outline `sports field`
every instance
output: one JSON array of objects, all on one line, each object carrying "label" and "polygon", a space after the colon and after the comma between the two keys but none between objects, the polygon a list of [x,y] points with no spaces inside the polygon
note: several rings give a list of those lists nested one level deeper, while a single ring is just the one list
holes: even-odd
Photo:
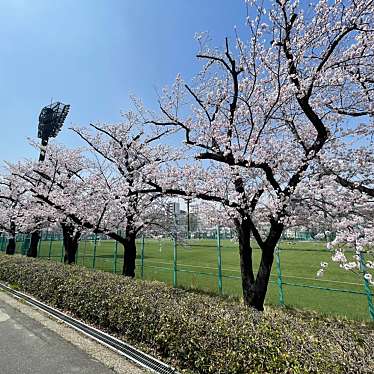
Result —
[{"label": "sports field", "polygon": [[[359,275],[340,270],[336,264],[331,263],[323,278],[317,280],[316,275],[321,261],[329,261],[330,256],[325,247],[324,243],[318,242],[280,242],[280,258],[284,297],[285,305],[302,309],[318,311],[323,313],[361,320],[369,320],[367,297],[364,293],[363,279]],[[218,267],[217,246],[215,240],[191,240],[183,245],[178,245],[176,252],[176,264],[174,268],[174,259],[173,242],[167,239],[159,240],[145,239],[144,244],[144,254],[142,262],[141,253],[142,243],[138,241],[137,271],[136,278],[141,278],[143,265],[143,278],[147,280],[159,280],[172,285],[176,273],[176,287],[191,288],[219,294],[218,279]],[[95,248],[94,240],[85,240],[80,243],[77,260],[77,264],[120,274],[122,270],[123,254],[123,247],[112,240],[97,240],[96,245],[96,256],[94,256]],[[238,250],[237,244],[227,240],[221,240],[222,268],[222,291],[224,295],[241,297],[241,291]],[[43,240],[39,249],[39,256],[61,261],[63,254],[62,242],[58,240]],[[275,305],[279,304],[279,292],[277,267],[274,261],[272,279],[267,296],[266,303]],[[254,259],[256,268],[259,261],[259,251],[254,243],[255,250]]]}]

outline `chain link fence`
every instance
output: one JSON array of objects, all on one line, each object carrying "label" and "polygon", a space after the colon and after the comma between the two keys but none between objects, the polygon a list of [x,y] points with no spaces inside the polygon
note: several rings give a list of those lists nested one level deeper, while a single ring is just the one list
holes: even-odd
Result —
[{"label": "chain link fence", "polygon": [[[331,267],[322,279],[315,277],[320,262],[329,260],[331,256],[322,242],[306,241],[287,241],[283,240],[277,249],[266,301],[268,303],[319,311],[323,313],[363,320],[374,320],[373,293],[367,280],[363,277],[365,260],[362,254],[361,258],[362,274],[358,276],[341,270],[337,267]],[[241,297],[241,282],[238,243],[222,238],[218,227],[213,239],[195,239],[179,241],[165,238],[154,239],[141,237],[137,240],[136,276],[140,279],[163,281],[174,287],[178,287],[227,296]],[[81,237],[75,263],[86,267],[121,274],[123,265],[123,247],[116,241],[92,234]],[[41,232],[38,250],[38,257],[64,262],[64,248],[61,233]],[[25,255],[30,243],[30,235],[18,234],[16,240],[16,253]],[[255,270],[260,262],[260,249],[253,243],[253,261]],[[0,250],[5,252],[8,240],[5,235],[0,235]]]}]

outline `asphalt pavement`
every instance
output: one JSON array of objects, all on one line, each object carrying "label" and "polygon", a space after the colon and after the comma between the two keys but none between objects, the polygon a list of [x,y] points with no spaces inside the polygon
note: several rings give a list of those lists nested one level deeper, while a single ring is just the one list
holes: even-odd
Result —
[{"label": "asphalt pavement", "polygon": [[85,374],[113,374],[113,371],[91,357],[85,352],[64,339],[53,331],[47,328],[37,321],[22,313],[8,304],[0,300],[0,374],[70,374],[74,373]]}]

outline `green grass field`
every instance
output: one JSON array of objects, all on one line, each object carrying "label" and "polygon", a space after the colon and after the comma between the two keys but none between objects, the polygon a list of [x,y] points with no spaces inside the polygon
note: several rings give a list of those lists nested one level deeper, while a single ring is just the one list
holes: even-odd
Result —
[{"label": "green grass field", "polygon": [[[361,320],[369,320],[367,298],[365,294],[353,293],[349,292],[358,292],[363,293],[363,279],[356,275],[342,270],[335,264],[331,262],[323,278],[317,280],[316,275],[321,261],[329,261],[330,255],[325,249],[324,243],[316,242],[282,242],[279,246],[281,250],[280,256],[283,286],[285,305],[302,309],[318,311],[327,314]],[[177,287],[201,290],[218,294],[218,268],[216,240],[190,240],[188,244],[177,247]],[[144,279],[151,280],[159,280],[173,285],[173,242],[166,239],[162,241],[147,239],[144,246]],[[94,259],[94,243],[92,239],[80,243],[77,260],[77,264],[102,270],[121,273],[123,258],[123,249],[122,245],[117,246],[117,257],[115,262],[116,243],[111,240],[97,241],[96,255]],[[237,244],[224,239],[221,243],[222,263],[222,274],[223,294],[240,297],[241,291],[238,250]],[[63,254],[62,241],[42,241],[39,250],[39,256],[46,257],[50,255],[53,260],[61,261]],[[266,303],[275,305],[279,304],[279,288],[277,284],[277,270],[274,262],[272,277],[267,296]],[[137,269],[136,273],[137,278],[141,278],[141,244],[139,240],[138,244]],[[255,248],[254,261],[256,269],[259,262],[259,250]],[[342,292],[308,288],[307,286],[344,290]]]}]

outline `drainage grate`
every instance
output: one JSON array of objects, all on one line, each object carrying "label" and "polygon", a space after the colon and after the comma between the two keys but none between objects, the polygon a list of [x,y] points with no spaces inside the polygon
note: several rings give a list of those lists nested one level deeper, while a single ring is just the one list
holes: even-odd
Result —
[{"label": "drainage grate", "polygon": [[71,326],[72,327],[111,349],[122,355],[141,366],[156,373],[163,374],[177,374],[176,370],[170,366],[158,360],[122,341],[114,337],[75,319],[21,292],[13,290],[13,289],[1,283],[0,282],[0,287],[13,295],[17,298],[23,300]]}]

